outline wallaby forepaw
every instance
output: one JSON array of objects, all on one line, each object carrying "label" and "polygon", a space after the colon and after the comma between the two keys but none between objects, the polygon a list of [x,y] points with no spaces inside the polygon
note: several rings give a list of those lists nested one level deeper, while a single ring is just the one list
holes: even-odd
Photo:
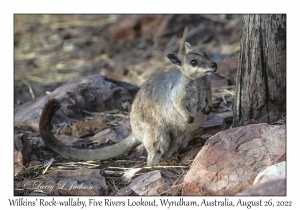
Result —
[{"label": "wallaby forepaw", "polygon": [[190,124],[192,124],[194,121],[194,117],[190,116],[189,115],[186,119],[186,122]]},{"label": "wallaby forepaw", "polygon": [[202,112],[203,112],[203,114],[207,115],[211,112],[212,108],[211,106],[206,106],[206,108],[204,108]]}]

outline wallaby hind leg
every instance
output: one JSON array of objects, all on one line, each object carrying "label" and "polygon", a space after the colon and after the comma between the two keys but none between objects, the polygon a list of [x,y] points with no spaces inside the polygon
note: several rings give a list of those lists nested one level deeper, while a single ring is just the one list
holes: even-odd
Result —
[{"label": "wallaby hind leg", "polygon": [[167,159],[172,156],[173,152],[174,149],[172,147],[170,143],[171,141],[170,136],[165,134],[165,132],[160,132],[158,129],[156,133],[150,136],[148,134],[147,137],[143,136],[146,138],[144,142],[144,146],[145,146],[148,153],[147,161],[147,165],[150,166],[154,165],[158,165],[161,160]]}]

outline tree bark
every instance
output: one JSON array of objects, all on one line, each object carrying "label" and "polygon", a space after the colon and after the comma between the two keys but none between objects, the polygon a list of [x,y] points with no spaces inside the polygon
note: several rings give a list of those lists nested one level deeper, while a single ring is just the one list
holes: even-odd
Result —
[{"label": "tree bark", "polygon": [[243,32],[240,45],[240,54],[237,75],[237,80],[233,122],[234,127],[245,125],[246,122],[253,119],[261,123],[271,123],[279,120],[286,111],[286,15],[245,15],[244,22]]}]

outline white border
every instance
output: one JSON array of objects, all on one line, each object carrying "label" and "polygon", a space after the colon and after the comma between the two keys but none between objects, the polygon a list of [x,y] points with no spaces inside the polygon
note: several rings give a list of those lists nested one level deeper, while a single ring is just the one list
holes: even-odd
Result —
[{"label": "white border", "polygon": [[[300,78],[299,71],[299,32],[299,16],[298,5],[292,1],[288,1],[270,0],[264,1],[260,0],[244,1],[226,1],[222,0],[206,1],[193,0],[187,1],[162,1],[160,0],[142,1],[64,1],[60,0],[42,1],[31,0],[23,1],[19,1],[1,2],[1,17],[0,22],[1,32],[1,36],[0,40],[1,44],[1,80],[0,85],[1,95],[1,151],[1,177],[0,181],[1,191],[1,205],[8,206],[8,198],[13,198],[13,157],[12,153],[13,149],[13,86],[13,13],[105,13],[109,14],[126,13],[187,13],[228,14],[234,13],[238,14],[255,13],[287,13],[287,120],[287,157],[288,177],[287,181],[288,197],[277,197],[272,199],[293,200],[293,209],[299,205],[299,180],[295,177],[299,175],[299,134],[297,131],[300,123],[298,86]],[[189,200],[197,199],[197,197],[184,197]],[[35,200],[35,197],[24,197],[31,200]],[[89,198],[81,197],[84,200]],[[58,201],[64,198],[57,198]]]}]

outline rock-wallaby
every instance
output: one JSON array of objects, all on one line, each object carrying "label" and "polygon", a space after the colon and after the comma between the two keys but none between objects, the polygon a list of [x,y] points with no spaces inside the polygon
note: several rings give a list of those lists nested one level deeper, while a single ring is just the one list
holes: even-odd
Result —
[{"label": "rock-wallaby", "polygon": [[103,160],[113,158],[121,155],[138,144],[143,143],[148,153],[147,162],[147,166],[157,165],[162,160],[170,158],[174,152],[186,147],[189,141],[193,139],[196,130],[202,125],[212,108],[212,96],[210,84],[205,75],[216,72],[217,64],[207,58],[206,53],[202,54],[192,49],[191,45],[186,42],[185,45],[186,55],[170,54],[167,55],[171,62],[180,68],[176,70],[170,70],[147,81],[140,89],[137,94],[131,107],[130,118],[132,129],[132,134],[127,138],[121,142],[114,145],[102,148],[92,149],[80,149],[67,146],[55,138],[51,131],[51,121],[55,113],[60,107],[59,101],[55,99],[50,99],[46,104],[41,115],[39,125],[40,133],[47,147],[62,155],[81,160]]}]

